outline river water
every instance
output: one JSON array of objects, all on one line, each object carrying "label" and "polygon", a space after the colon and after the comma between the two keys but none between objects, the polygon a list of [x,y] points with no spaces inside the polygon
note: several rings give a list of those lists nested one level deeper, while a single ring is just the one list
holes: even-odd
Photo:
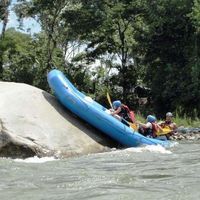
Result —
[{"label": "river water", "polygon": [[151,199],[168,200],[190,200],[188,199],[196,200],[200,199],[200,142],[190,142],[182,142],[169,149],[157,146],[150,146],[120,150],[113,150],[110,152],[87,155],[79,157],[60,160],[56,160],[52,158],[30,158],[25,160],[0,158],[0,200],[65,200],[83,199],[106,200],[110,199],[115,200]]}]

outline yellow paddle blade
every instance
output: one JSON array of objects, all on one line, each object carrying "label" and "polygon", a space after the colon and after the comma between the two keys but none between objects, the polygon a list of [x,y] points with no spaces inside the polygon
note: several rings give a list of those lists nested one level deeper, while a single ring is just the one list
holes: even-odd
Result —
[{"label": "yellow paddle blade", "polygon": [[136,131],[138,131],[138,127],[137,124],[129,122],[130,127],[134,129]]},{"label": "yellow paddle blade", "polygon": [[107,93],[107,98],[109,103],[111,107],[112,108],[113,108],[110,96],[108,92]]},{"label": "yellow paddle blade", "polygon": [[158,132],[155,134],[159,136],[161,135],[165,135],[173,131],[168,127],[166,127],[161,129],[163,130]]}]

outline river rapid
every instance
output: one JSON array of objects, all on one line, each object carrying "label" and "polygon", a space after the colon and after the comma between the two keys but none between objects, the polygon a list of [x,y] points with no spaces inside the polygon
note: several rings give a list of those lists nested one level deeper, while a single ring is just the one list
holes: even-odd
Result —
[{"label": "river rapid", "polygon": [[58,160],[51,158],[42,158],[40,159],[36,157],[23,160],[15,159],[0,158],[0,200],[70,200],[79,199],[106,200],[110,199],[115,200],[151,199],[168,200],[187,200],[189,199],[196,200],[200,199],[200,141],[195,141],[191,142],[187,141],[183,141],[168,149],[158,146],[150,146],[117,150],[113,149],[112,151],[103,153],[87,155],[68,159]]}]

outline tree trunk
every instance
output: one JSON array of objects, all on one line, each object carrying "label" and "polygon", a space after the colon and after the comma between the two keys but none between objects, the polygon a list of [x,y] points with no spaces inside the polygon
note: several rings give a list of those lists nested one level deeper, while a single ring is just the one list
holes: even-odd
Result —
[{"label": "tree trunk", "polygon": [[5,35],[5,32],[8,21],[9,11],[8,9],[11,2],[10,0],[3,0],[2,3],[3,11],[3,15],[2,19],[3,21],[3,25],[1,35],[1,39],[3,39]]},{"label": "tree trunk", "polygon": [[127,29],[128,25],[129,24],[126,24],[122,19],[124,26],[122,27],[119,22],[117,23],[118,27],[118,31],[121,44],[120,48],[121,56],[121,67],[122,79],[123,95],[122,93],[123,97],[123,101],[126,102],[127,98],[127,60],[128,50],[126,46],[126,38],[125,33]]}]

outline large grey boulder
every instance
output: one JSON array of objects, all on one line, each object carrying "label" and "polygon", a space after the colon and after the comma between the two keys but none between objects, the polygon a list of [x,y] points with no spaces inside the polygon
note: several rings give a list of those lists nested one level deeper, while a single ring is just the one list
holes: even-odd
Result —
[{"label": "large grey boulder", "polygon": [[55,97],[39,89],[29,85],[20,83],[0,82],[0,156],[11,157],[15,158],[19,157],[23,158],[37,155],[38,156],[51,156],[66,157],[84,154],[100,152],[107,150],[106,146],[110,146],[114,145],[113,141],[95,129],[88,125],[63,107],[57,100]]}]

